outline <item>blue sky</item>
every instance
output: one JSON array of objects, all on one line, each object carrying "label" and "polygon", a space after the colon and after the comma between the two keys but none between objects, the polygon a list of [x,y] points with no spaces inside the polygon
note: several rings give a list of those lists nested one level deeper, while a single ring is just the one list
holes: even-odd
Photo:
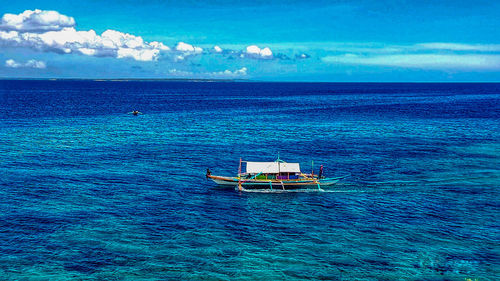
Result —
[{"label": "blue sky", "polygon": [[26,0],[3,3],[0,10],[0,77],[61,78],[208,78],[283,81],[376,81],[500,81],[500,2],[492,1],[227,1],[134,1],[130,0],[114,1],[37,1]]}]

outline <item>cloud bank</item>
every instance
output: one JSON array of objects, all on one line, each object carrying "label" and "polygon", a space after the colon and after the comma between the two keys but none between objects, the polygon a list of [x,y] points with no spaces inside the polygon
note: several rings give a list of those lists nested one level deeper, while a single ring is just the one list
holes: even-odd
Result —
[{"label": "cloud bank", "polygon": [[242,58],[261,59],[273,59],[273,52],[267,47],[261,49],[256,45],[251,45],[242,51],[223,50],[220,46],[214,46],[211,51],[184,42],[180,42],[172,48],[160,42],[155,41],[149,42],[144,41],[143,37],[114,30],[107,30],[98,35],[93,29],[87,31],[77,30],[75,19],[55,11],[37,10],[27,10],[20,14],[4,14],[1,19],[0,30],[0,47],[28,48],[44,52],[52,52],[62,54],[75,54],[98,57],[112,57],[120,59],[127,58],[139,61],[157,61],[160,57],[180,61],[190,56],[205,54],[217,54],[230,55],[235,54]]},{"label": "cloud bank", "polygon": [[342,52],[351,51],[346,53],[326,56],[322,58],[323,62],[334,64],[392,67],[400,68],[437,70],[450,71],[485,71],[500,70],[500,45],[461,44],[455,43],[420,43],[412,45],[386,46],[381,48],[357,47],[350,49],[342,49]]}]

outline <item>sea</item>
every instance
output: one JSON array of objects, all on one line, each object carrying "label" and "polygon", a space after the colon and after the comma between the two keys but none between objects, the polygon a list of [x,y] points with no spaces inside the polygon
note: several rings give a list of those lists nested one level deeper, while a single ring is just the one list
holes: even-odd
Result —
[{"label": "sea", "polygon": [[[446,280],[475,281],[500,280],[500,84],[488,83],[300,83],[187,81],[0,80],[0,280]],[[234,176],[238,171],[239,161],[275,161],[279,156],[284,161],[301,163],[302,172],[316,171],[323,165],[326,177],[348,176],[332,188],[293,191],[267,190],[248,192],[218,187],[204,176],[208,167],[214,175]],[[134,117],[134,109],[142,113]]]}]

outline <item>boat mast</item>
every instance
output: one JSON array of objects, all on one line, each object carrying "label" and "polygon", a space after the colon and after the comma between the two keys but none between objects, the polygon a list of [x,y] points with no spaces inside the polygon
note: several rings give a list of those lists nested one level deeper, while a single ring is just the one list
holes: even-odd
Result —
[{"label": "boat mast", "polygon": [[238,173],[238,177],[241,177],[242,161],[242,159],[240,156],[239,164]]},{"label": "boat mast", "polygon": [[238,190],[241,191],[242,191],[241,176],[242,163],[242,159],[241,156],[239,162],[238,177]]},{"label": "boat mast", "polygon": [[281,160],[279,154],[279,150],[278,152],[278,157],[276,161],[278,165],[278,176],[277,174],[276,178],[277,180],[280,175],[280,164]]}]

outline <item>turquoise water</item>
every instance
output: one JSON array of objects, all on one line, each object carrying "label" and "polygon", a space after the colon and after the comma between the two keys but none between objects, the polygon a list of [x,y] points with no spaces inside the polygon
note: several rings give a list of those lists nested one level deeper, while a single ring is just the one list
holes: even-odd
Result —
[{"label": "turquoise water", "polygon": [[[0,81],[0,103],[3,113],[0,119],[0,277],[10,280],[278,280],[475,280],[500,280],[500,195],[500,84],[376,84],[121,82],[67,81]],[[352,175],[326,192],[243,192],[219,188],[203,177],[207,167],[215,174],[234,175],[237,171],[239,158],[257,161],[273,161],[279,152],[283,160],[302,163],[302,170],[310,171],[312,159],[315,166],[324,165],[326,176]],[[137,117],[126,113],[135,109],[145,113]]]}]

